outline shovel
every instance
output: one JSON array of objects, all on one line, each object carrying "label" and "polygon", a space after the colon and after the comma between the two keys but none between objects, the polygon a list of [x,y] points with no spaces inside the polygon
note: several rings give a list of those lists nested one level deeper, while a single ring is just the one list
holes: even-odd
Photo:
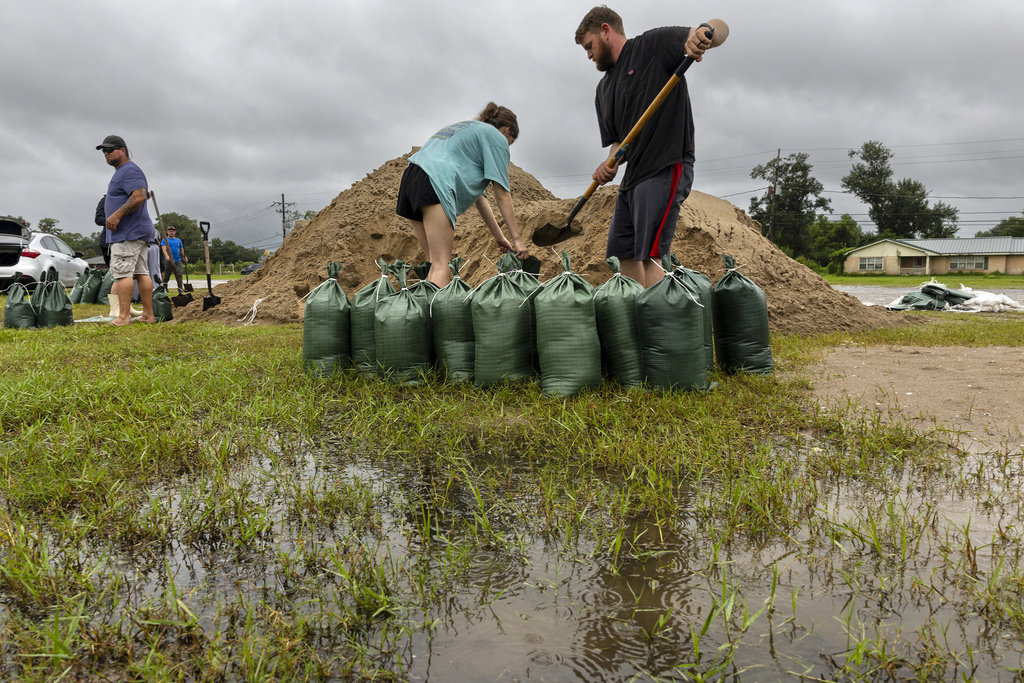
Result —
[{"label": "shovel", "polygon": [[[608,169],[615,169],[628,146],[634,141],[648,121],[658,109],[683,76],[686,71],[695,60],[688,55],[682,62],[621,143],[614,156],[607,161]],[[549,223],[536,229],[532,236],[533,243],[540,247],[552,246],[582,233],[582,226],[572,227],[572,221],[598,187],[598,181],[594,180],[584,194],[577,202],[564,225]],[[709,27],[704,33],[708,40],[712,39],[714,31]]]},{"label": "shovel", "polygon": [[[147,197],[152,200],[157,218],[157,222],[159,226],[159,239],[161,248],[167,246],[168,253],[170,252],[169,243],[165,229],[162,221],[162,217],[158,207],[154,191],[150,190]],[[183,306],[194,299],[190,294],[185,301],[182,295],[179,291],[179,295],[171,298],[175,306]],[[188,281],[187,267],[184,271],[185,279],[185,283],[183,287],[183,292],[190,292],[195,291],[193,287]]]},{"label": "shovel", "polygon": [[168,255],[170,252],[166,232],[162,221],[162,217],[158,207],[154,191],[150,190],[148,193],[148,198],[152,200],[157,219],[157,223],[159,227],[158,235],[161,249],[163,249],[166,245]]},{"label": "shovel", "polygon": [[213,308],[221,302],[221,298],[212,294],[212,286],[208,238],[210,227],[210,223],[205,221],[200,221],[199,226],[203,237],[206,267],[206,276],[208,287],[208,296],[203,298],[203,311]]}]

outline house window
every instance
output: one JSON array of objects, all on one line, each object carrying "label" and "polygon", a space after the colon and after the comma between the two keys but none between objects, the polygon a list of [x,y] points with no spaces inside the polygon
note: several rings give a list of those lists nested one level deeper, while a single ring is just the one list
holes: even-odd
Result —
[{"label": "house window", "polygon": [[864,271],[883,271],[883,257],[861,257],[859,260],[859,270]]},{"label": "house window", "polygon": [[987,257],[971,255],[962,255],[960,256],[954,256],[950,257],[949,269],[952,271],[978,270],[987,270]]}]

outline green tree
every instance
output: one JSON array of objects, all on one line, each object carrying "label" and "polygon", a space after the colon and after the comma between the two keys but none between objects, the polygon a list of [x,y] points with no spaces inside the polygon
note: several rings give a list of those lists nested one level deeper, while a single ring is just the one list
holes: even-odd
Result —
[{"label": "green tree", "polygon": [[100,255],[99,243],[99,233],[95,233],[90,235],[83,235],[79,233],[67,232],[60,233],[60,239],[75,251],[82,253],[84,258],[89,258]]},{"label": "green tree", "polygon": [[1016,237],[1024,237],[1024,214],[1020,217],[1012,216],[1002,220],[995,227],[988,231],[980,231],[976,233],[975,237],[993,237],[997,236]]},{"label": "green tree", "polygon": [[939,201],[933,206],[929,203],[925,186],[918,181],[907,178],[894,182],[890,161],[894,156],[893,152],[877,141],[868,141],[858,150],[849,150],[848,157],[859,159],[840,183],[843,187],[869,206],[869,216],[876,225],[879,237],[901,239],[954,237],[957,231],[958,209]]},{"label": "green tree", "polygon": [[230,240],[225,241],[218,238],[216,238],[210,241],[210,254],[212,262],[227,263],[236,263],[246,261],[256,261],[262,255],[262,251],[260,250],[243,247]]},{"label": "green tree", "polygon": [[[186,215],[174,212],[168,212],[161,215],[164,230],[170,226],[176,227],[176,236],[182,241],[184,251],[190,263],[200,264],[205,258],[202,235],[197,222]],[[243,247],[232,241],[215,238],[209,242],[211,263],[236,263],[242,261],[256,261],[263,251]]]},{"label": "green tree", "polygon": [[64,231],[57,227],[59,220],[51,218],[43,218],[38,221],[38,226],[37,231],[60,237]]},{"label": "green tree", "polygon": [[819,215],[809,231],[810,239],[810,246],[809,255],[814,261],[823,266],[829,266],[837,252],[842,253],[859,245],[863,237],[863,232],[857,222],[848,214],[843,214],[838,220],[832,221],[825,215]]},{"label": "green tree", "polygon": [[[794,153],[783,159],[776,158],[766,164],[756,166],[751,172],[751,178],[767,180],[773,186],[761,197],[751,198],[749,214],[764,226],[768,237],[777,245],[795,257],[808,255],[809,246],[809,231],[816,218],[817,211],[830,211],[831,205],[830,200],[821,196],[824,186],[811,175],[812,165],[808,163],[808,153]],[[774,198],[774,214],[772,207]]]}]

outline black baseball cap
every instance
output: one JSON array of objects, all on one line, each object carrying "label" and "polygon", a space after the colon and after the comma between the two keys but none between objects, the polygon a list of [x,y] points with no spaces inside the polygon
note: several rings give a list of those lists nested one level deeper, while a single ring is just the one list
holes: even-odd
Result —
[{"label": "black baseball cap", "polygon": [[105,147],[120,148],[126,148],[127,146],[123,138],[116,135],[110,135],[105,138],[101,144],[96,147],[97,151]]}]

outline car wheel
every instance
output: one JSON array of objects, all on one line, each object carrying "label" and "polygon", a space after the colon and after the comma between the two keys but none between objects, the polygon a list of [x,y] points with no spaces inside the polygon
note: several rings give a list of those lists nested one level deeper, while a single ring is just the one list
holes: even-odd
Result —
[{"label": "car wheel", "polygon": [[55,270],[51,268],[46,271],[43,275],[43,278],[28,286],[31,291],[34,291],[57,279],[57,274]]}]

